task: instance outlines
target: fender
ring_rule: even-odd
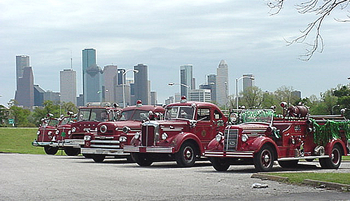
[[[334,138],[331,142],[327,143],[327,144],[325,148],[325,153],[326,155],[330,155],[333,147],[334,147],[334,145],[339,143],[341,147],[343,150],[345,157],[348,153],[347,152],[346,146],[343,141],[342,141],[339,139],[334,140]]]
[[[174,137],[173,141],[175,145],[175,152],[178,152],[182,144],[187,140],[194,140],[197,144],[199,147],[201,154],[205,153],[204,152],[204,149],[200,140],[195,134],[186,132],[182,132],[175,136],[175,139]]]
[[[264,145],[268,143],[268,144],[272,144],[272,145],[274,149],[275,151],[276,149],[276,160],[280,154],[280,152],[277,145],[271,138],[263,136],[259,136],[261,137],[258,137],[254,139],[253,138],[253,142],[251,142],[250,149],[254,151],[254,153],[257,153],[262,147]]]

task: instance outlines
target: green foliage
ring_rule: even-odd
[[[16,127],[27,127],[34,126],[33,124],[29,122],[28,117],[31,113],[30,110],[19,107],[15,105],[14,105],[9,108],[9,112],[10,111],[9,117],[13,118]]]
[[[341,138],[340,134],[341,134],[340,130],[343,130],[345,134],[346,139],[350,139],[350,121],[344,121],[338,122],[329,120],[323,125],[319,125],[314,119],[310,119],[315,129],[314,138],[314,142],[319,145],[326,145],[329,141],[331,139],[339,139]]]

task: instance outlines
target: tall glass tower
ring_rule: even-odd
[[[189,90],[194,89],[193,80],[193,65],[189,64],[181,66],[180,67],[180,85],[181,83],[180,90],[181,96],[186,96],[188,99],[189,97]]]
[[[144,64],[139,64],[136,66],[134,66],[134,70],[137,70],[138,72],[139,73],[134,73],[134,92],[135,98],[133,101],[141,100],[144,105],[146,105],[150,104],[150,90],[148,78],[148,66]],[[135,104],[136,102],[135,103],[131,103],[131,105]]]
[[[92,49],[84,49],[82,52],[82,66],[83,82],[83,86],[84,104],[88,103],[89,102],[101,102],[102,100],[102,93],[103,95],[102,86],[102,72],[101,68],[97,66],[96,61],[96,50],[91,48]]]

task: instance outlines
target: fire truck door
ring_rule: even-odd
[[[211,110],[210,112],[210,108],[198,108],[197,113],[197,122],[195,130],[196,135],[197,135],[202,142],[205,147],[215,136],[217,134],[215,133],[216,129],[215,123],[213,119],[213,115]]]

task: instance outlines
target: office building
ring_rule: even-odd
[[[43,106],[44,100],[44,98],[45,90],[44,90],[38,85],[34,85],[34,106]]]
[[[16,56],[16,82],[18,86],[18,79],[23,77],[23,72],[25,67],[29,67],[30,65],[29,56],[23,55],[19,55],[21,56]]]
[[[19,103],[17,104],[21,105],[26,108],[32,108],[33,105],[34,107],[34,78],[33,74],[32,67],[24,67],[22,73],[19,73],[23,76],[17,79],[17,89],[15,95],[15,100]]]
[[[210,89],[193,89],[189,91],[189,99],[192,101],[206,102],[210,102],[211,100],[211,94]]]
[[[116,98],[116,87],[118,83],[118,69],[116,65],[108,65],[104,67],[103,72],[104,82],[105,102],[109,102],[111,103],[115,102]]]
[[[254,85],[254,78],[253,74],[246,74],[244,75],[243,76],[243,90],[244,92],[247,88],[255,86]]]
[[[189,90],[194,89],[195,84],[194,86],[193,69],[193,65],[190,64],[186,65],[180,66],[180,92],[181,96],[186,96],[188,99],[189,95]]]
[[[82,63],[83,85],[84,105],[89,102],[101,102],[103,93],[102,86],[102,72],[101,68],[97,66],[96,61],[96,50],[94,49],[84,49],[82,52]]]
[[[70,102],[74,104],[75,105],[77,104],[76,99],[77,94],[76,85],[76,71],[75,71],[72,69],[65,69],[62,71],[60,71],[60,102],[66,102],[66,103]]]
[[[134,70],[136,70],[139,72],[135,73],[134,74],[134,93],[135,94],[131,93],[133,95],[135,96],[131,99],[135,101],[137,100],[141,100],[144,105],[146,105],[150,104],[150,90],[148,78],[148,66],[144,64],[139,64],[135,66],[134,65]]]
[[[229,83],[228,78],[228,65],[225,60],[221,60],[217,69],[216,86],[216,101],[219,106],[224,106],[228,104]]]

